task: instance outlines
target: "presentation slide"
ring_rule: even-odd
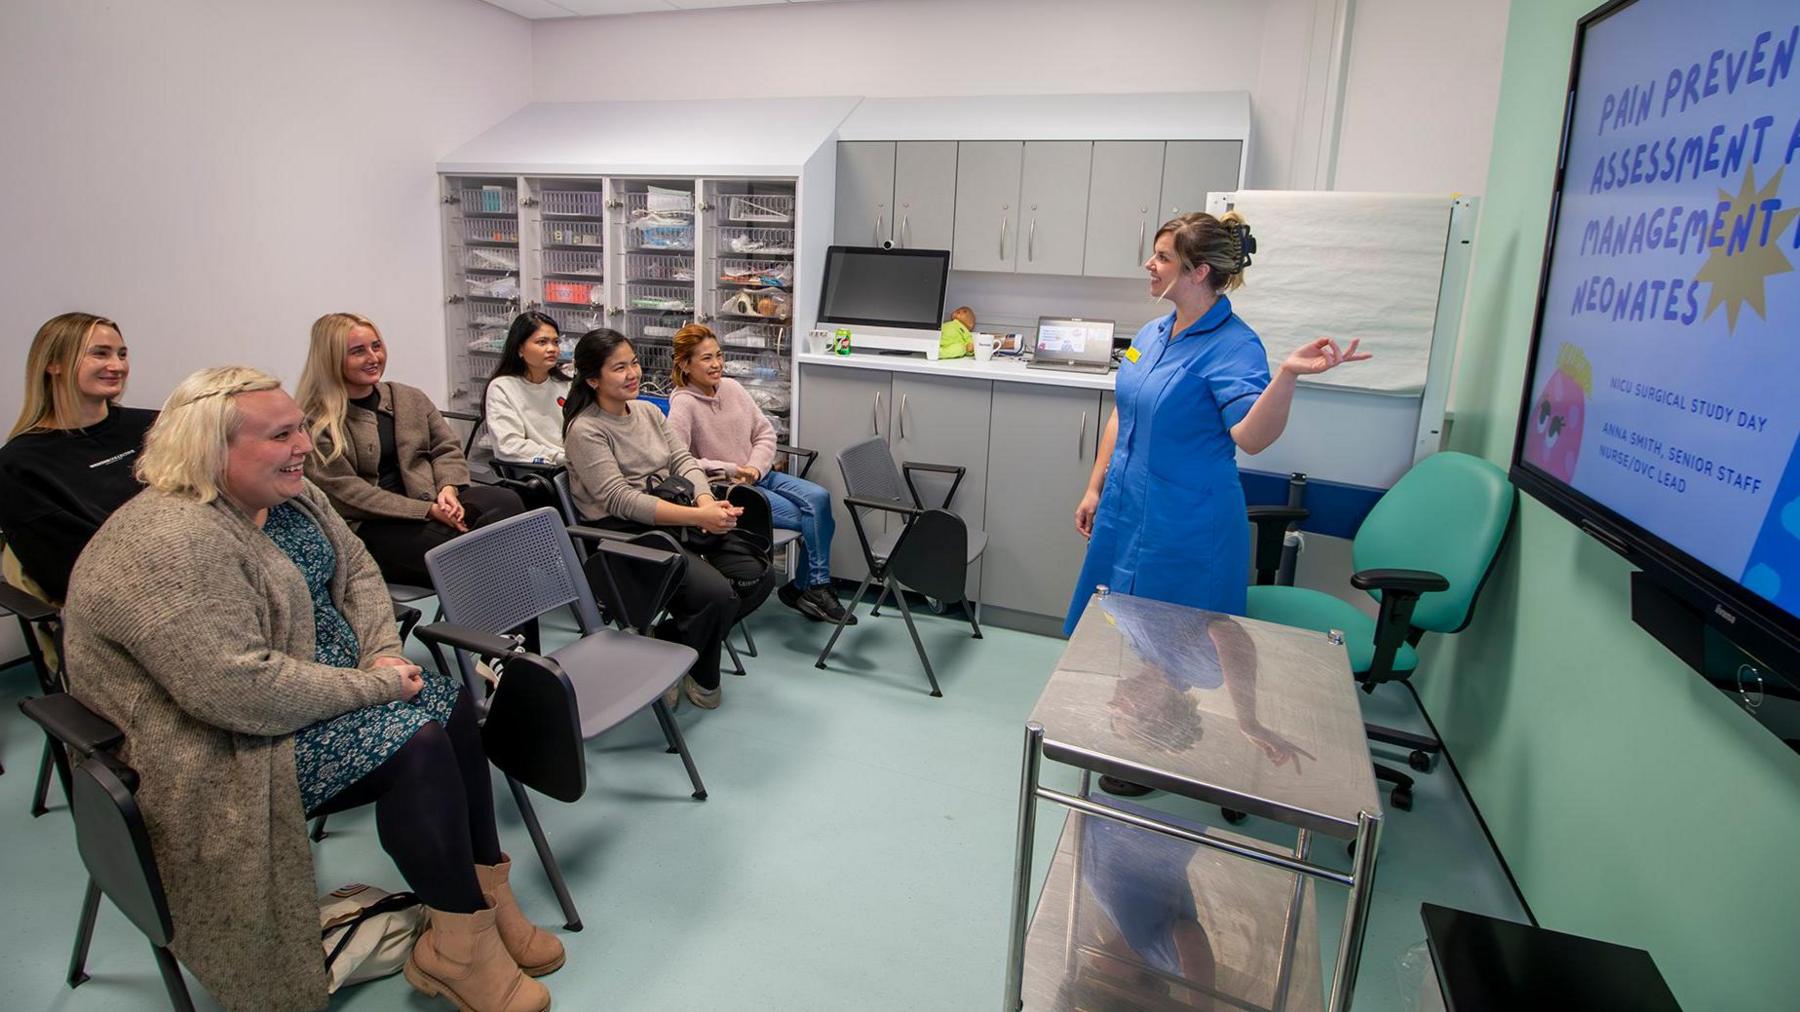
[[[1110,351],[1110,328],[1102,325],[1074,323],[1041,324],[1035,347],[1037,354],[1079,355],[1091,346],[1097,346],[1099,342],[1106,342]]]
[[[1800,7],[1792,0],[1745,0],[1697,5],[1685,0],[1640,0],[1588,28],[1583,49],[1521,459],[1608,507],[1792,614],[1800,615],[1800,243]]]

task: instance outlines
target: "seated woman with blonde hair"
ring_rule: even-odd
[[[309,434],[316,447],[306,466],[307,477],[319,486],[369,550],[388,581],[430,587],[424,556],[430,549],[470,530],[522,512],[524,504],[512,490],[473,484],[457,436],[427,396],[415,387],[384,380],[388,349],[373,321],[355,314],[331,312],[313,323],[308,356],[296,395],[310,421]]]
[[[60,605],[67,592],[68,576],[82,550],[107,517],[141,489],[132,469],[156,411],[120,406],[129,372],[128,352],[118,324],[90,313],[69,312],[50,319],[37,330],[26,359],[23,409],[0,454],[0,528],[6,532],[5,579],[53,605]]]
[[[528,977],[550,972],[564,962],[561,942],[530,924],[513,900],[495,823],[489,772],[471,701],[458,683],[415,666],[402,653],[383,579],[369,554],[302,470],[312,446],[301,412],[276,379],[251,368],[203,369],[184,380],[165,403],[137,467],[147,488],[102,525],[74,569],[66,611],[70,692],[126,732],[122,757],[142,774],[138,798],[167,891],[177,955],[226,1008],[315,1008],[328,998],[305,819],[373,802],[380,843],[428,910],[428,924],[404,970],[413,987],[467,1009],[521,1012],[548,1008],[548,990]]]

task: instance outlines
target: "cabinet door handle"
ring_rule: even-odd
[[[1006,233],[1009,222],[1009,216],[1003,212],[1003,218],[999,233],[999,259],[1004,260],[1006,255],[1005,246],[1005,241]]]
[[[879,210],[873,233],[871,245],[879,246],[881,243],[881,234],[885,219],[885,211]]]
[[[1034,213],[1028,234],[1028,262],[1034,261],[1035,239],[1035,231],[1037,219]]]
[[[900,439],[904,440],[906,437],[906,430],[905,426],[908,395],[903,393],[902,400],[899,410],[898,433]]]
[[[875,436],[881,435],[880,423],[882,412],[882,400],[880,392],[878,390],[874,395],[873,412],[872,416]]]
[[[910,233],[909,226],[910,214],[903,215],[900,247],[907,248],[910,243]]]
[[[1079,461],[1083,456],[1083,448],[1085,444],[1085,436],[1087,412],[1084,410],[1081,417],[1081,425],[1078,433],[1077,452],[1076,456]]]
[[[1137,257],[1140,263],[1145,259],[1144,244],[1146,234],[1147,220],[1141,213],[1140,222],[1140,230],[1137,247]]]

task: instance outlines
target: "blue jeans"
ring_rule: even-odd
[[[829,492],[818,484],[777,471],[769,471],[755,485],[769,501],[774,528],[799,531],[803,544],[806,563],[793,581],[801,589],[830,584],[829,551],[835,527]]]

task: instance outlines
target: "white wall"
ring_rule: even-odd
[[[1241,90],[1252,93],[1254,132],[1248,182],[1260,188],[1311,188],[1324,186],[1323,115],[1331,84],[1332,28],[1342,6],[1352,7],[1351,54],[1343,74],[1344,128],[1337,189],[1478,191],[1485,175],[1508,0],[1021,0],[871,0],[859,3],[756,7],[533,22],[535,101],[819,95],[919,96]]]
[[[1341,136],[1333,189],[1353,190],[1482,192],[1487,178],[1509,8],[1508,0],[1358,0],[1354,7],[1349,65],[1345,88]]]
[[[180,377],[201,366],[243,361],[297,380],[310,322],[324,312],[345,308],[372,316],[395,345],[391,374],[438,394],[445,376],[436,159],[530,100],[531,31],[528,22],[476,0],[157,1],[8,0],[0,5],[0,105],[0,193],[9,240],[0,249],[0,417],[8,429],[20,406],[18,366],[39,323],[59,312],[83,308],[120,321],[135,363],[126,401],[156,406]]]

